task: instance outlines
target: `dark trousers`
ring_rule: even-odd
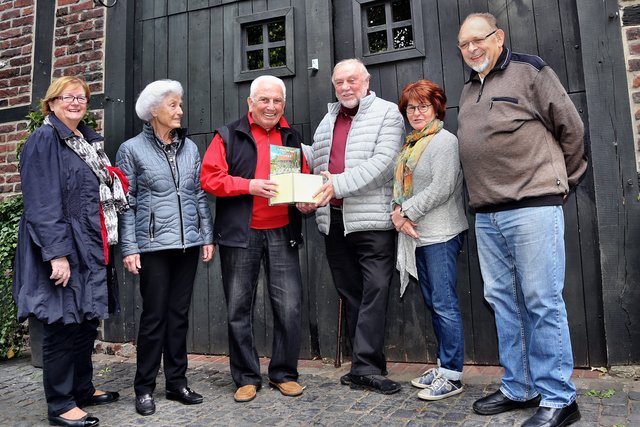
[[[260,366],[253,333],[253,314],[257,286],[261,263],[264,262],[268,289],[273,315],[274,326],[271,359],[268,372],[270,380],[279,383],[298,380],[297,366],[300,347],[302,287],[298,251],[298,247],[290,246],[286,227],[277,229],[263,230],[250,229],[248,248],[238,248],[220,245],[220,253],[222,277],[228,312],[228,330],[230,365],[232,377],[236,385],[261,384]]]
[[[89,320],[81,323],[65,324],[60,323],[44,324],[43,329],[43,382],[49,416],[57,416],[72,409],[85,400],[92,396],[95,391],[92,381],[93,368],[91,357],[97,332],[99,320]]]
[[[143,304],[137,343],[137,368],[134,383],[135,395],[153,393],[162,357],[167,390],[174,390],[187,385],[186,372],[188,363],[186,341],[189,324],[188,314],[199,256],[200,247],[194,247],[183,250],[179,249],[159,251],[141,254],[140,288]]]
[[[386,360],[383,352],[388,295],[394,269],[396,232],[392,230],[384,231],[365,231],[349,233],[345,236],[341,210],[331,208],[330,232],[325,238],[326,254],[336,289],[344,303],[348,332],[353,351],[351,373],[357,375],[379,375],[386,369]]]

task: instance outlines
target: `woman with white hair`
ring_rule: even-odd
[[[140,134],[123,143],[117,153],[116,162],[129,180],[129,202],[131,209],[121,216],[122,252],[125,268],[131,273],[140,276],[140,291],[143,302],[137,344],[137,368],[134,383],[136,398],[136,411],[143,416],[155,413],[154,393],[161,357],[163,361],[166,386],[166,398],[186,404],[200,404],[204,397],[188,388],[186,379],[187,361],[186,338],[188,327],[188,314],[200,250],[204,262],[210,261],[214,253],[212,219],[206,196],[200,185],[201,159],[195,143],[186,137],[186,130],[181,128],[183,88],[179,82],[171,80],[158,80],[147,85],[139,96],[136,105],[136,113],[145,123]]]

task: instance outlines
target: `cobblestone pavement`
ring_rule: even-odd
[[[221,357],[191,356],[188,373],[189,387],[205,396],[204,404],[188,406],[164,398],[164,381],[161,372],[155,394],[157,411],[153,416],[141,417],[134,410],[133,378],[135,370],[135,359],[98,354],[94,358],[94,382],[98,388],[121,392],[121,399],[116,403],[89,408],[91,413],[100,418],[100,426],[243,426],[254,425],[277,426],[355,426],[366,425],[401,426],[518,426],[534,413],[534,409],[516,411],[490,416],[479,416],[470,409],[473,401],[497,389],[501,372],[497,367],[465,367],[465,392],[438,402],[425,402],[417,398],[418,389],[411,387],[409,381],[429,366],[418,364],[389,364],[389,377],[402,382],[403,388],[398,394],[387,396],[365,391],[354,390],[339,384],[339,377],[349,371],[348,363],[337,369],[320,361],[300,361],[300,383],[306,387],[304,395],[294,398],[282,396],[279,392],[268,387],[268,379],[263,375],[264,385],[253,402],[240,404],[233,401],[234,386],[229,373],[228,359]],[[574,376],[578,389],[578,402],[583,417],[575,426],[640,426],[640,383],[637,379],[614,377],[586,370],[576,370]],[[46,409],[42,386],[42,370],[32,366],[29,358],[0,362],[0,426],[47,426]],[[610,397],[588,396],[610,390],[615,390]],[[263,359],[263,374],[269,360]]]

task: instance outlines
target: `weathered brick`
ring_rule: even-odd
[[[97,61],[102,59],[103,55],[102,51],[96,50],[92,50],[92,51],[80,54],[80,61],[82,62]]]
[[[90,41],[86,41],[84,42],[75,44],[67,47],[67,54],[72,54],[82,52],[89,50],[93,50],[93,45]]]
[[[55,57],[59,57],[65,55],[67,52],[67,47],[65,46],[61,46],[63,47],[56,47],[54,50],[54,52],[53,56]]]
[[[83,21],[85,22],[80,22],[76,24],[72,25],[69,26],[69,33],[71,34],[75,34],[87,31],[90,31],[94,29],[94,27],[93,22],[89,21]]]
[[[0,98],[8,98],[13,97],[18,95],[18,88],[16,87],[8,87],[10,88],[0,90]]]
[[[16,86],[26,85],[30,83],[31,77],[29,76],[22,76],[15,78],[11,79],[10,83],[10,87],[14,86],[18,87]]]
[[[58,4],[59,6],[63,6],[70,5],[78,3],[78,0],[58,0]]]
[[[0,52],[0,58],[11,58],[17,56],[21,54],[21,49],[19,48],[13,48],[9,49],[6,49],[2,52]]]
[[[633,92],[632,95],[633,102],[637,104],[640,104],[640,92]]]
[[[628,43],[629,49],[630,54],[635,55],[640,55],[640,43],[636,42],[630,42],[632,43]]]
[[[78,62],[78,58],[80,58],[76,55],[67,55],[56,59],[54,63],[54,67],[62,67],[73,64],[77,64]]]
[[[82,12],[80,16],[82,20],[87,20],[95,18],[100,18],[104,17],[104,8],[92,8],[94,9],[87,10]]]
[[[65,26],[66,26],[77,23],[80,21],[80,16],[76,14],[73,14],[69,15],[65,15],[57,18],[56,21],[56,26],[60,27]]]
[[[99,31],[86,31],[78,34],[78,40],[85,40],[98,39],[103,37],[104,36],[103,32]]]
[[[20,37],[11,39],[11,47],[14,48],[21,47],[32,43],[32,39],[33,39],[31,35],[27,35]]]
[[[6,182],[9,183],[15,183],[20,182],[20,176],[21,175],[17,174],[6,175]]]
[[[0,79],[14,77],[18,75],[19,75],[19,70],[15,68],[9,68],[5,69],[0,69]]]
[[[640,71],[640,59],[629,59],[627,63],[628,63],[628,71],[632,71],[630,72],[636,71]]]
[[[33,25],[34,23],[34,19],[33,15],[29,15],[31,16],[26,16],[16,19],[15,18],[12,22],[12,27],[21,27],[27,25]]]
[[[75,44],[79,38],[75,35],[72,36],[60,38],[56,40],[56,46],[67,46]]]
[[[73,5],[69,7],[70,13],[75,13],[90,9],[94,7],[94,4],[92,0],[91,1],[87,1],[79,3],[80,4]]]
[[[86,64],[78,63],[80,64],[76,65],[65,68],[64,73],[64,75],[80,75],[85,73],[86,69]],[[85,80],[89,81],[88,76],[85,76]]]
[[[7,30],[5,29],[11,28],[11,21],[0,21],[0,31]]]
[[[0,15],[0,19],[4,21],[5,20],[9,20],[20,17],[21,13],[20,9],[14,8],[6,11],[1,14]]]
[[[20,105],[29,104],[30,102],[30,96],[20,96],[9,100],[9,104],[12,106],[16,106]]]
[[[34,0],[14,0],[13,5],[14,7],[19,8],[28,6],[32,6],[34,4]]]
[[[17,37],[23,34],[21,28],[11,28],[0,32],[0,39],[7,39],[13,37]]]

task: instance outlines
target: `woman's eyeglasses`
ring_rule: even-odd
[[[410,105],[406,107],[406,113],[409,115],[413,114],[416,110],[421,113],[423,114],[427,113],[427,112],[431,106],[431,104],[423,104],[416,106]]]
[[[75,100],[76,101],[80,104],[85,104],[88,102],[88,98],[85,96],[81,95],[77,96],[69,95],[64,95],[56,97],[65,103],[71,103]]]

